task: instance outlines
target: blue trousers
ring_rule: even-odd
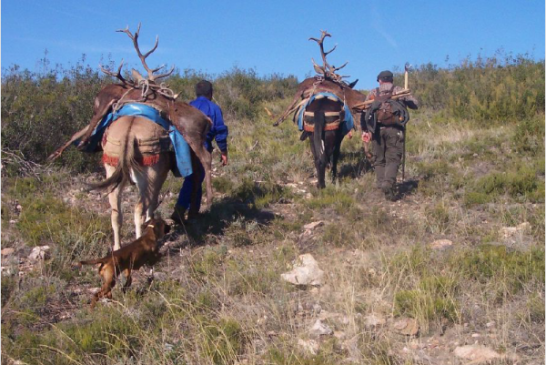
[[[194,189],[194,184],[198,184],[197,185],[194,198],[196,206],[196,213],[199,212],[200,207],[202,198],[202,184],[204,180],[205,175],[204,170],[200,162],[194,161],[198,159],[194,159],[193,173],[185,178],[184,182],[180,191],[179,196],[177,201],[177,205],[183,207],[187,210],[189,209],[191,204],[192,198],[192,193]]]

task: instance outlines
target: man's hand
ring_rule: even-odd
[[[352,139],[353,135],[353,130],[350,130],[348,134],[347,135],[349,139]]]
[[[365,143],[367,143],[371,141],[372,134],[369,132],[363,132],[362,135],[362,141]]]
[[[226,151],[222,151],[221,154],[221,162],[223,166],[226,166],[228,163],[228,156],[227,149]]]

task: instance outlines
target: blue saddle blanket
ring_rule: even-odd
[[[168,131],[175,152],[177,165],[180,174],[184,177],[188,176],[192,174],[192,169],[190,151],[190,147],[181,134],[172,124],[161,117],[159,111],[154,108],[144,104],[129,103],[125,105],[116,112],[110,113],[104,116],[91,135],[89,143],[85,150],[89,152],[95,151],[102,138],[107,127],[114,121],[123,116],[137,116],[146,118],[158,124]],[[74,144],[76,145],[80,142],[75,140]]]
[[[306,103],[299,109],[297,117],[298,127],[300,131],[303,131],[303,119],[304,113],[308,105],[310,105],[316,98],[316,97],[320,95],[326,97],[332,97],[339,101],[342,103],[344,102],[336,95],[332,93],[328,92],[319,92],[319,93],[312,95]],[[344,120],[340,122],[340,127],[344,136],[354,127],[354,120],[353,116],[349,107],[345,104],[344,106],[345,114]]]

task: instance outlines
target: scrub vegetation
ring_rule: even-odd
[[[98,157],[69,149],[54,165],[44,162],[48,155],[90,120],[94,96],[103,85],[113,82],[82,62],[69,69],[51,66],[44,59],[42,71],[35,73],[12,66],[2,74],[2,364],[393,364],[466,363],[453,355],[455,347],[476,342],[499,353],[498,364],[541,363],[544,358],[544,297],[545,291],[544,216],[544,61],[535,61],[526,56],[500,53],[493,57],[467,60],[447,68],[422,64],[410,76],[410,87],[423,106],[411,115],[407,143],[406,181],[399,186],[404,196],[399,202],[387,202],[374,187],[374,177],[358,137],[342,142],[338,182],[318,192],[308,142],[300,142],[297,128],[288,120],[276,129],[266,109],[278,116],[290,102],[299,80],[285,75],[258,76],[254,71],[235,68],[217,76],[186,70],[166,81],[186,102],[193,98],[193,85],[203,77],[214,81],[216,102],[222,107],[229,130],[230,165],[222,168],[215,150],[213,181],[216,196],[211,211],[169,234],[152,279],[147,269],[140,269],[126,294],[116,286],[112,301],[99,303],[93,312],[89,307],[92,290],[101,282],[94,267],[74,270],[72,262],[106,254],[112,238],[108,203],[105,194],[84,192],[85,183],[103,173]],[[281,274],[291,269],[299,254],[311,253],[325,274],[321,287],[296,287],[281,280]],[[161,215],[169,217],[182,181],[170,175],[162,191]],[[393,324],[402,319],[415,319],[420,329],[410,337],[397,332]],[[124,244],[134,236],[130,204],[125,204]],[[333,330],[332,334],[316,336],[309,329],[319,320]],[[44,260],[30,260],[31,250],[48,245]],[[304,228],[308,223],[323,221],[313,229]],[[404,75],[396,74],[395,83],[401,84]]]

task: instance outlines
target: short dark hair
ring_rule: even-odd
[[[392,83],[393,81],[393,73],[390,71],[387,70],[380,72],[378,76],[377,77],[377,81],[390,82]]]
[[[212,83],[206,80],[202,80],[197,83],[195,87],[195,91],[197,96],[207,96],[211,94],[212,94],[213,88]]]

